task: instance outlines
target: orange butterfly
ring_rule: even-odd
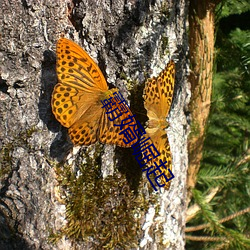
[[[174,89],[175,69],[174,61],[170,61],[167,65],[165,69],[160,73],[158,77],[154,77],[147,80],[144,90],[143,94],[144,102],[144,106],[147,111],[147,115],[149,119],[145,138],[150,137],[151,141],[160,154],[157,158],[154,159],[146,165],[150,166],[155,166],[154,162],[159,166],[161,165],[160,160],[163,162],[167,162],[166,165],[166,169],[162,166],[160,167],[159,176],[162,172],[164,174],[160,178],[162,184],[165,184],[164,188],[169,189],[170,185],[170,181],[166,180],[165,175],[169,180],[172,176],[168,169],[172,170],[172,161],[171,156],[170,147],[167,135],[164,129],[168,127],[168,123],[166,120],[166,116],[168,115],[171,105],[173,94]]]
[[[56,49],[57,57],[57,67],[58,83],[55,87],[52,96],[52,110],[56,118],[63,126],[68,128],[69,135],[72,141],[76,145],[89,145],[99,141],[102,143],[113,144],[123,147],[129,147],[137,141],[137,139],[130,142],[126,141],[123,134],[119,134],[121,131],[119,124],[123,124],[122,121],[130,116],[131,123],[123,125],[124,130],[129,128],[130,124],[136,124],[136,122],[131,112],[128,108],[126,113],[122,112],[121,116],[114,120],[110,120],[103,105],[102,101],[106,100],[118,93],[118,89],[114,88],[109,90],[105,79],[101,71],[97,65],[83,49],[75,43],[65,38],[59,38]],[[135,130],[137,125],[134,125]]]

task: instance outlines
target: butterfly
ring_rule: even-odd
[[[146,137],[150,137],[151,141],[160,154],[157,158],[151,160],[147,165],[155,166],[155,162],[159,167],[161,159],[165,163],[167,160],[166,168],[160,167],[161,170],[165,175],[168,179],[172,176],[168,169],[172,170],[172,163],[170,147],[167,135],[164,129],[168,127],[169,125],[166,119],[170,109],[173,95],[174,88],[175,72],[175,65],[173,61],[170,61],[167,65],[165,69],[160,73],[158,77],[154,77],[147,80],[145,84],[144,93],[143,91],[144,106],[147,111],[147,115],[149,119],[147,123],[146,133]],[[169,189],[171,183],[167,181],[164,176],[161,176],[160,179],[161,184],[165,184],[164,188]]]
[[[52,111],[59,122],[68,129],[69,136],[74,145],[91,145],[98,141],[108,144],[114,144],[123,147],[130,147],[136,140],[132,142],[124,141],[124,134],[119,134],[121,131],[119,124],[130,115],[133,123],[136,124],[132,113],[129,109],[115,120],[110,120],[103,105],[102,101],[114,96],[118,92],[118,88],[108,89],[107,83],[100,69],[90,56],[82,48],[72,41],[65,38],[60,38],[57,43],[56,52],[57,56],[56,71],[57,69],[58,82],[54,88],[51,101]],[[124,124],[122,129],[127,129],[129,125]]]

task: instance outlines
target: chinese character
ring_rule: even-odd
[[[122,131],[120,132],[119,135],[123,134],[125,138],[123,140],[124,143],[127,144],[135,140],[137,141],[137,135],[135,131],[137,126],[137,125],[134,119],[134,116],[129,115],[126,119],[123,119],[120,125],[114,124],[114,126],[120,126],[120,128]],[[124,129],[122,130],[122,129],[124,125],[129,125]]]
[[[152,142],[149,137],[145,137],[143,136],[138,142],[132,145],[133,150],[134,148],[134,153],[132,154],[136,155],[135,157],[141,168],[145,166],[146,164],[160,155],[160,154]],[[141,158],[141,153],[144,156],[142,157]]]
[[[171,178],[167,178],[167,177],[161,169],[162,167],[166,169],[165,163],[166,165],[167,163],[167,161],[163,162],[161,158],[160,160],[160,165],[159,165],[155,162],[154,161],[155,167],[155,168],[152,166],[146,169],[141,170],[143,171],[147,171],[146,175],[148,179],[153,187],[155,191],[157,191],[156,187],[155,187],[150,178],[150,176],[152,173],[155,177],[155,183],[160,187],[162,187],[166,185],[164,184],[160,184],[157,180],[162,177],[164,177],[166,179],[166,183],[174,178],[174,176],[170,169],[167,170],[171,173]],[[157,171],[159,171],[160,174],[158,176],[156,172]],[[152,169],[153,167],[154,169],[152,171],[148,171]]]

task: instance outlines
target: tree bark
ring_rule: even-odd
[[[1,198],[0,209],[0,249],[101,249],[106,246],[116,249],[184,249],[184,244],[187,155],[187,136],[188,126],[184,112],[189,100],[189,87],[187,83],[187,33],[186,28],[187,4],[185,0],[171,1],[131,1],[64,1],[0,0],[0,56],[1,60],[0,71],[0,148],[1,152],[0,161]],[[97,61],[109,84],[118,87],[123,95],[130,100],[132,111],[142,123],[147,119],[139,114],[143,107],[142,93],[145,79],[149,76],[158,74],[172,57],[176,63],[176,84],[172,108],[169,118],[170,126],[167,131],[173,157],[173,172],[175,176],[169,191],[161,190],[157,193],[153,193],[135,160],[131,150],[98,144],[89,147],[73,148],[67,137],[67,131],[58,124],[51,111],[51,93],[57,81],[55,66],[55,44],[62,34],[78,43]],[[77,223],[81,223],[79,235],[72,231]],[[82,178],[88,178],[88,183],[77,182]],[[91,187],[94,191],[90,196],[86,197]],[[74,205],[84,205],[76,211]],[[79,170],[87,168],[85,175]],[[83,209],[92,206],[93,211]],[[74,225],[66,224],[71,220]],[[96,172],[98,177],[92,177]],[[84,190],[89,183],[89,189]]]

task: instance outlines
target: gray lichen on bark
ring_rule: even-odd
[[[187,70],[186,4],[185,0],[173,1],[144,1],[140,0],[116,1],[47,1],[34,1],[30,0],[14,1],[1,0],[0,12],[0,100],[1,104],[0,115],[0,162],[1,166],[0,179],[1,202],[0,207],[0,249],[91,249],[98,249],[96,239],[92,236],[92,241],[72,243],[72,240],[64,237],[54,245],[48,240],[52,231],[59,231],[65,224],[65,206],[57,196],[58,180],[54,170],[59,162],[66,162],[77,174],[79,162],[91,161],[97,164],[105,175],[113,173],[115,179],[121,179],[121,183],[126,183],[120,176],[126,174],[129,181],[122,195],[131,193],[127,188],[130,184],[137,188],[137,192],[149,199],[147,210],[140,212],[141,218],[137,220],[140,229],[136,237],[137,246],[146,249],[184,249],[185,203],[185,188],[187,161],[186,143],[188,128],[184,111],[189,100],[189,87],[186,82]],[[169,119],[171,125],[167,131],[173,156],[173,169],[175,176],[172,182],[170,191],[162,191],[156,194],[149,192],[146,178],[141,174],[139,169],[133,179],[125,169],[136,168],[133,161],[127,159],[133,157],[131,151],[98,144],[87,148],[73,149],[67,137],[67,131],[62,128],[52,115],[50,101],[53,88],[57,81],[55,67],[55,43],[62,33],[80,44],[98,63],[110,86],[118,86],[124,96],[128,97],[135,114],[142,109],[142,92],[144,81],[148,76],[155,75],[163,69],[170,57],[175,60],[177,69],[175,95]],[[114,192],[120,192],[120,185],[114,185]],[[147,120],[138,114],[137,119]],[[120,200],[116,197],[114,204]]]

